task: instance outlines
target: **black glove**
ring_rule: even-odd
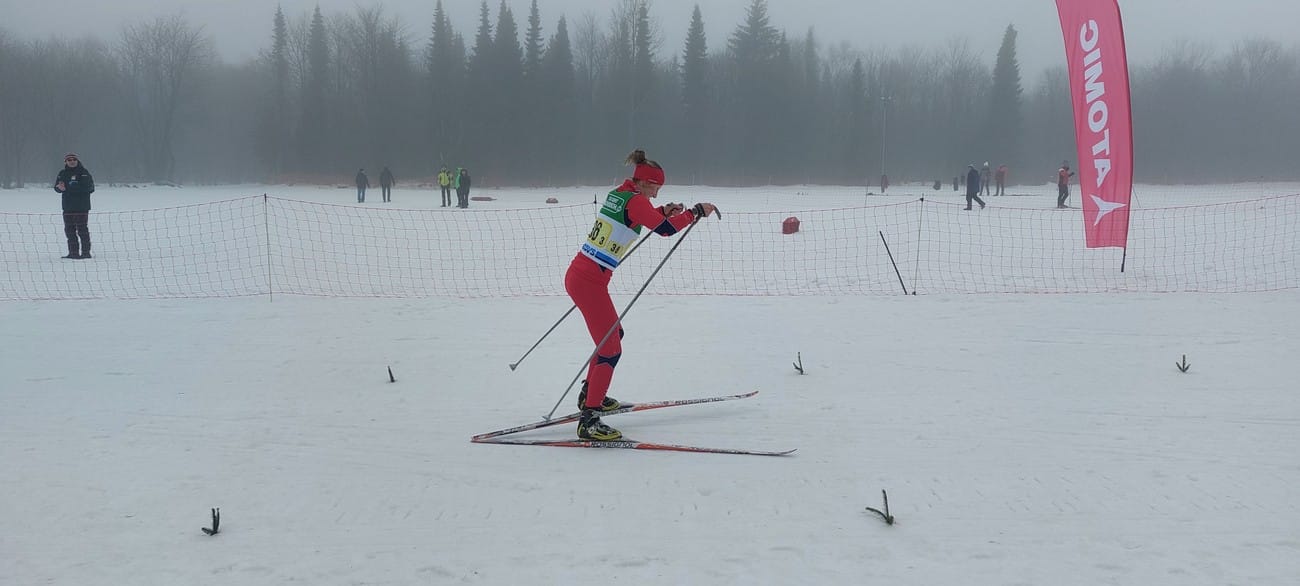
[[[693,206],[692,211],[696,219],[699,219],[707,216],[711,213],[716,213],[719,219],[721,218],[721,214],[713,204],[698,203]]]

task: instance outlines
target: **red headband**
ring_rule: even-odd
[[[636,165],[635,170],[633,175],[633,179],[640,180],[659,185],[663,185],[665,181],[665,174],[663,169],[649,165],[649,164],[642,163]]]

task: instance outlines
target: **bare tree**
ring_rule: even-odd
[[[124,30],[120,46],[120,70],[129,99],[132,120],[139,148],[137,163],[139,175],[157,181],[170,181],[174,180],[175,162],[173,146],[180,107],[192,96],[195,78],[213,58],[211,43],[202,33],[201,28],[190,26],[181,16],[157,17],[152,23],[129,26]]]

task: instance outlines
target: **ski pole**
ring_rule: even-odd
[[[509,367],[513,372],[535,348],[552,332],[578,307],[574,303],[569,309],[547,332],[514,363],[509,364]],[[633,245],[624,256],[623,260],[625,260],[643,243],[648,240],[653,232],[649,232]]]
[[[559,406],[565,399],[582,374],[588,367],[591,361],[598,354],[599,350],[614,332],[618,330],[622,320],[676,250],[699,221],[700,217],[696,217],[683,233],[676,243],[670,248],[665,257],[654,270],[643,285],[616,320],[604,337],[599,341],[588,359],[583,362],[581,367],[562,395],[544,419],[550,420]]]

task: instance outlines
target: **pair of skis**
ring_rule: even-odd
[[[582,413],[573,413],[566,416],[475,435],[470,440],[475,443],[485,443],[566,447],[651,450],[748,455],[777,456],[789,455],[796,450],[773,451],[715,448],[647,442],[628,439],[600,441],[577,439],[563,440],[528,439],[504,437],[516,433],[576,422],[580,419]],[[618,409],[603,413],[602,417],[612,415],[680,406],[736,400],[756,396],[757,390],[742,394],[679,400],[640,403],[622,406]]]

